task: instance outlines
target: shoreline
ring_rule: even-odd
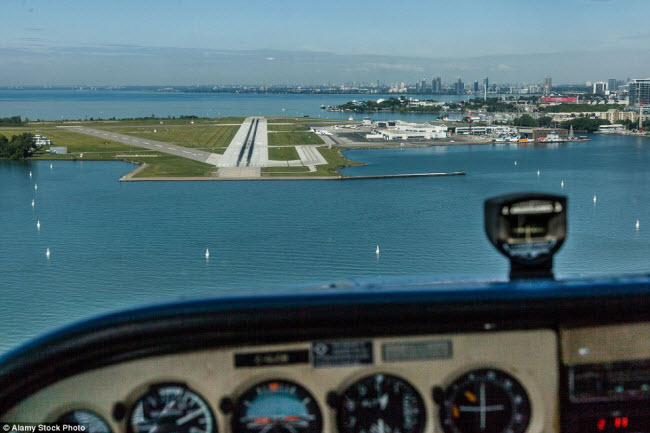
[[[462,171],[458,172],[440,173],[420,173],[357,176],[294,176],[244,177],[205,177],[201,178],[197,177],[149,177],[135,178],[131,176],[141,167],[139,167],[128,174],[119,179],[119,182],[145,182],[168,181],[320,181],[324,180],[339,181],[362,180],[372,180],[398,178],[433,177],[466,176],[466,172]]]

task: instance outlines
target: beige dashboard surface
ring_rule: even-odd
[[[85,409],[94,411],[106,420],[114,433],[126,432],[127,417],[118,422],[111,416],[115,402],[124,402],[128,409],[152,385],[164,382],[182,382],[206,400],[215,417],[219,433],[231,432],[229,415],[219,411],[219,402],[226,396],[235,401],[245,390],[259,382],[272,379],[293,381],[305,388],[314,396],[322,413],[324,432],[336,432],[336,412],[325,403],[328,391],[341,392],[353,382],[366,375],[379,372],[399,376],[412,384],[422,396],[426,410],[426,433],[440,432],[439,409],[432,399],[432,389],[437,386],[446,387],[461,375],[473,369],[494,368],[504,371],[518,380],[526,390],[532,406],[532,418],[527,433],[558,432],[558,344],[556,332],[548,330],[512,331],[364,339],[373,341],[374,364],[315,368],[312,363],[275,366],[234,368],[235,353],[274,351],[293,349],[310,349],[311,342],[216,349],[145,358],[126,362],[82,373],[53,384],[33,395],[12,409],[5,417],[8,421],[37,422],[53,421],[62,414],[73,409]],[[382,346],[387,343],[438,342],[451,342],[451,356],[441,359],[390,362],[382,361]]]

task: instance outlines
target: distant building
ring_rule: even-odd
[[[439,76],[435,76],[437,77],[432,78],[432,93],[441,93],[442,91],[441,77]]]
[[[422,92],[426,92],[428,90],[426,80],[426,78],[422,78],[420,86],[421,87],[420,90]]]
[[[618,124],[614,125],[600,125],[598,128],[598,132],[605,133],[612,133],[622,132],[626,131],[624,125]]]
[[[605,82],[597,82],[593,83],[593,94],[604,94],[607,86]]]
[[[49,148],[49,153],[54,154],[67,154],[68,152],[68,150],[66,146],[53,146]]]
[[[454,93],[459,94],[463,94],[464,92],[464,84],[461,79],[460,76],[457,81],[457,82],[454,83]]]
[[[546,95],[550,93],[552,89],[552,78],[550,77],[546,77],[544,78],[543,89],[543,93]]]
[[[519,134],[526,134],[526,136],[534,141],[539,141],[542,139],[546,138],[549,134],[553,133],[559,136],[559,138],[563,140],[567,140],[568,136],[568,130],[561,128],[519,128]]]
[[[52,140],[48,139],[44,136],[42,136],[38,134],[37,133],[34,137],[34,144],[38,147],[51,145],[53,144]]]
[[[479,82],[477,81],[476,80],[473,84],[473,91],[476,95],[478,93],[479,89]]]
[[[446,138],[448,128],[444,125],[433,125],[426,123],[419,124],[400,121],[386,121],[375,123],[379,129],[369,138],[378,138],[377,135],[386,140],[395,140],[399,139],[403,140],[414,139],[439,139]]]
[[[648,113],[646,106],[650,106],[650,78],[644,79],[636,79],[632,80],[629,84],[629,106],[639,106],[643,100],[644,106],[644,112]]]
[[[610,92],[618,90],[618,84],[616,79],[609,79],[608,82],[608,86],[607,84],[608,89]]]
[[[483,81],[483,87],[484,85],[483,91],[484,89],[484,94],[487,94],[489,90],[489,81],[488,77],[484,77],[486,78]]]
[[[563,103],[577,103],[578,98],[576,97],[566,97],[562,96],[552,97],[545,96],[540,98],[540,101],[544,103],[554,104]]]

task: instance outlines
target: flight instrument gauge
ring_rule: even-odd
[[[531,418],[531,407],[529,399],[523,387],[516,379],[504,372],[494,369],[481,369],[471,371],[460,377],[449,386],[445,391],[440,402],[440,419],[445,433],[523,433],[528,426]]]
[[[151,387],[146,393],[137,400],[132,409],[128,424],[129,432],[134,433],[171,433],[193,433],[197,432],[208,433],[216,433],[217,429],[212,413],[207,404],[198,394],[181,384],[160,384]]]
[[[58,425],[64,425],[74,427],[83,427],[83,431],[87,433],[111,433],[111,430],[106,421],[94,412],[83,409],[76,409],[68,412],[60,416],[54,423]]]
[[[349,386],[338,399],[338,408],[337,417],[338,431],[342,433],[381,432],[420,433],[424,430],[426,419],[426,414],[423,400],[415,388],[405,380],[398,377],[386,374],[378,373],[363,378]]]
[[[255,385],[244,392],[235,404],[232,420],[234,433],[320,433],[322,429],[322,418],[320,410],[312,395],[304,388],[292,382],[281,380],[269,380]]]

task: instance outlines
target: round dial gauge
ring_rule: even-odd
[[[151,387],[148,392],[138,399],[134,405],[130,416],[128,425],[130,433],[216,433],[217,429],[213,416],[206,402],[198,395],[183,385],[169,384],[164,384]]]
[[[378,373],[363,378],[356,382],[346,389],[340,397],[337,421],[339,432],[346,433],[380,432],[385,433],[421,433],[425,427],[426,415],[424,404],[422,398],[413,386],[403,379],[391,375]]]
[[[440,417],[444,431],[448,433],[521,433],[525,431],[531,419],[531,408],[529,399],[523,387],[516,379],[504,372],[493,369],[481,369],[471,371],[460,377],[446,389],[440,412]]]
[[[304,388],[292,382],[280,380],[269,380],[255,385],[243,393],[235,405],[233,416],[233,432],[238,433],[252,432],[265,433],[320,433],[322,429],[322,418],[320,410],[312,395]]]
[[[74,410],[61,415],[55,422],[57,425],[80,426],[84,427],[84,432],[89,433],[111,433],[111,430],[106,421],[94,412],[87,410]]]

